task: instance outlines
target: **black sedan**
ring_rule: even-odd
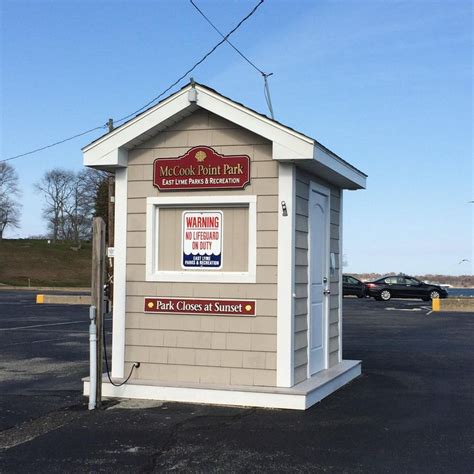
[[[371,282],[366,283],[366,290],[368,295],[373,297],[377,300],[389,301],[391,297],[404,298],[420,298],[424,301],[428,301],[439,298],[445,298],[448,296],[447,291],[439,286],[422,282],[413,277],[405,275],[399,275],[395,276],[387,276]]]
[[[343,296],[349,295],[353,295],[363,299],[366,295],[366,291],[365,284],[361,281],[354,277],[350,275],[343,275]]]

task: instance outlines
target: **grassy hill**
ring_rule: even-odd
[[[0,244],[0,284],[23,286],[55,286],[86,287],[90,286],[91,272],[91,243],[84,243],[81,250],[73,250],[74,244],[70,242],[62,242],[54,244],[49,244],[44,240],[21,239],[17,240],[4,240]]]

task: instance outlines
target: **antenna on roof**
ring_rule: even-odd
[[[269,87],[267,79],[270,76],[274,74],[272,73],[263,73],[262,71],[262,75],[264,79],[264,90],[265,96],[267,103],[271,116],[271,117],[274,121],[274,114],[271,100]]]
[[[192,5],[199,13],[212,27],[223,39],[223,41],[226,41],[240,56],[256,70],[261,73],[264,79],[264,93],[265,97],[270,113],[272,119],[274,120],[274,115],[270,95],[269,87],[268,83],[267,78],[274,73],[265,73],[259,68],[237,48],[228,38],[230,36],[229,34],[225,35],[221,32],[205,14],[196,4],[194,0],[189,0]],[[255,8],[255,10],[262,4],[264,0],[261,0]]]

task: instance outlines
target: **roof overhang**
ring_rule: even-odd
[[[278,161],[292,162],[301,168],[316,174],[345,189],[363,189],[366,184],[366,175],[349,164],[313,139],[302,134],[227,98],[208,88],[197,84],[190,84],[171,96],[83,148],[85,166],[101,169],[111,170],[128,166],[128,151],[140,145],[189,115],[199,108],[203,108],[267,139],[272,142],[272,158]]]
[[[316,175],[341,188],[350,190],[365,189],[367,176],[341,158],[331,152],[315,141],[313,157],[308,159],[288,160],[281,161],[292,161],[297,167]]]

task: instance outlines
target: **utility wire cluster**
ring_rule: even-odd
[[[176,80],[158,95],[141,107],[133,112],[115,121],[114,124],[119,125],[131,118],[137,115],[152,105],[175,86],[202,63],[221,46],[224,42],[228,42],[240,55],[260,73],[262,74],[266,83],[266,79],[270,74],[266,74],[256,66],[247,58],[233,45],[227,39],[240,28],[240,26],[254,14],[265,0],[260,0],[248,14],[231,30],[224,36],[212,23],[197,6],[192,0],[189,1],[199,12],[223,38],[198,61]],[[95,127],[66,138],[30,151],[0,160],[0,163],[12,160],[36,153],[45,150],[99,130],[110,128],[110,122]],[[265,95],[268,101],[267,94],[268,90],[266,88]],[[272,116],[271,102],[269,106]]]
[[[194,7],[204,18],[211,26],[240,56],[258,72],[261,74],[264,80],[264,93],[265,97],[272,119],[274,118],[273,110],[267,78],[274,73],[266,73],[259,68],[249,59],[232,43],[227,39],[229,35],[225,36],[223,34],[212,22],[196,4],[193,0],[190,0],[190,2]]]

